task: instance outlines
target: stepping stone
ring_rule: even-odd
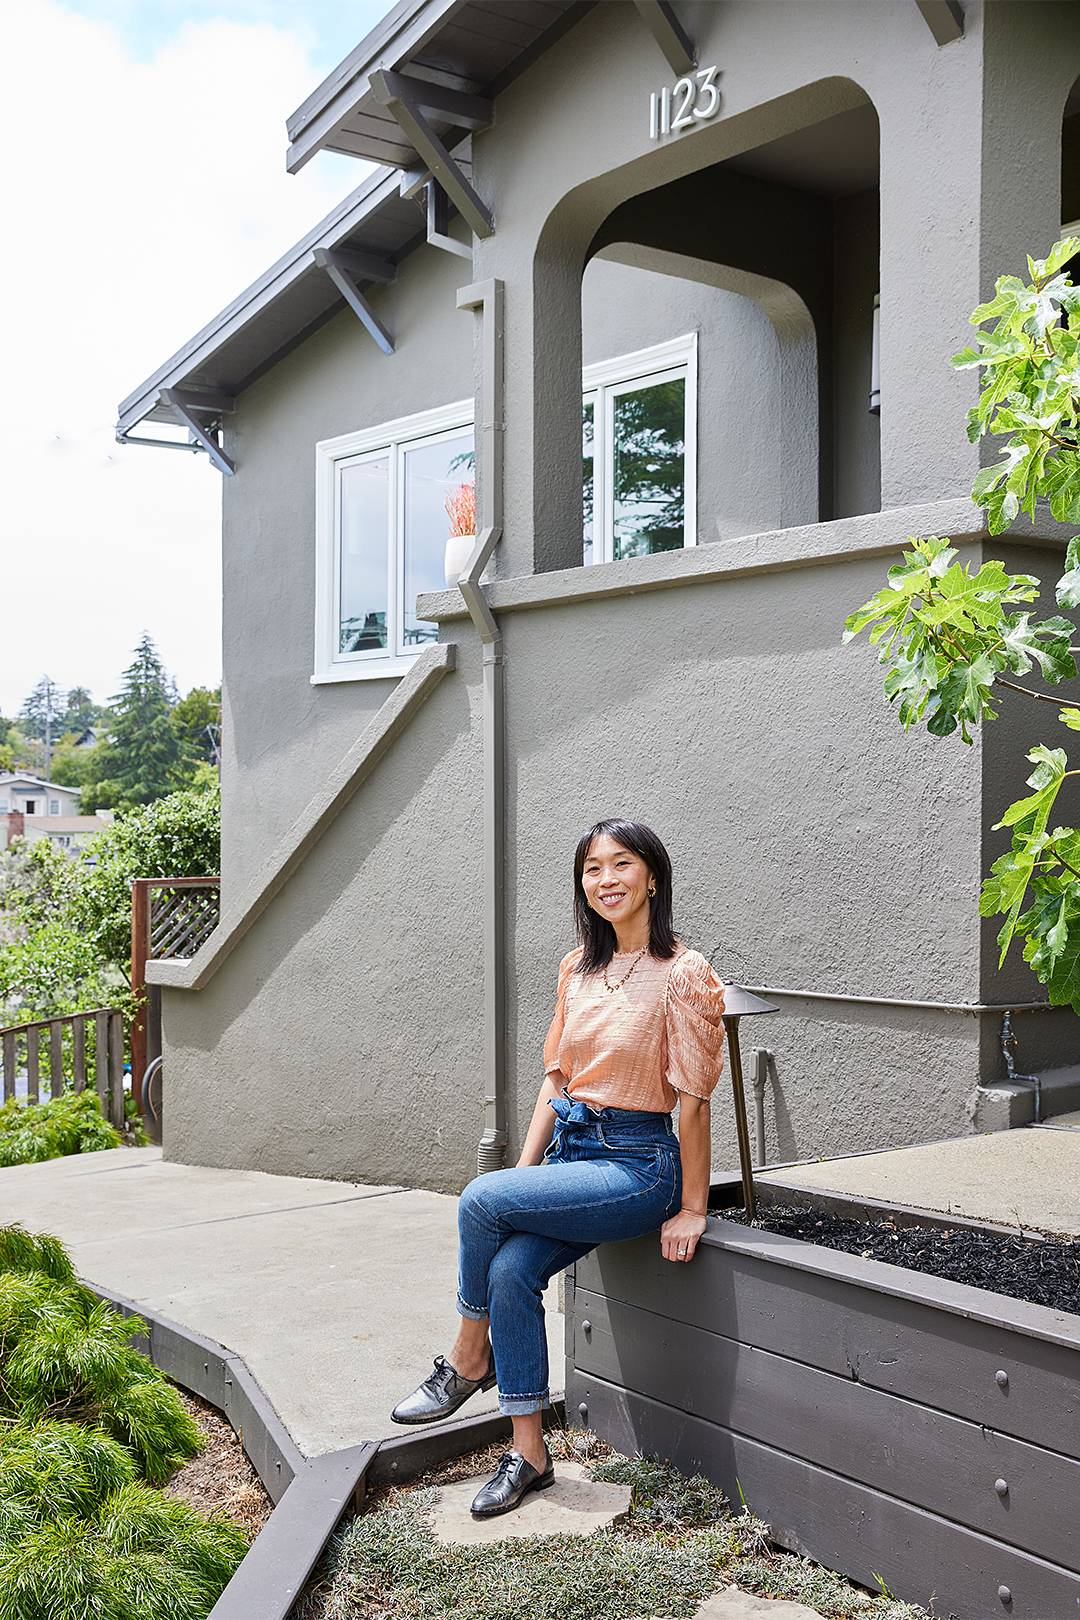
[[[733,1585],[705,1601],[696,1611],[694,1620],[823,1620],[819,1613],[799,1602],[766,1598],[746,1593]]]
[[[436,1538],[441,1544],[478,1545],[538,1535],[587,1535],[597,1529],[611,1526],[629,1513],[632,1487],[589,1480],[581,1464],[557,1460],[555,1485],[544,1492],[528,1494],[519,1508],[493,1519],[474,1519],[470,1513],[471,1502],[490,1473],[440,1487],[440,1497],[432,1512],[432,1527]]]

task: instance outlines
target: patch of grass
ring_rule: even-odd
[[[13,1098],[0,1107],[0,1168],[42,1161],[73,1154],[115,1148],[122,1145],[120,1135],[103,1116],[96,1092],[85,1090],[79,1093],[69,1092],[43,1103],[27,1104]]]
[[[633,1486],[630,1518],[614,1528],[587,1536],[532,1537],[473,1547],[439,1545],[429,1529],[428,1514],[438,1495],[435,1488],[390,1490],[375,1508],[337,1532],[315,1578],[293,1611],[291,1620],[521,1620],[628,1620],[641,1616],[691,1616],[704,1598],[732,1582],[759,1595],[797,1597],[833,1620],[927,1620],[923,1610],[870,1594],[804,1560],[770,1551],[767,1526],[748,1512],[732,1515],[722,1494],[704,1478],[687,1479],[665,1462],[612,1455],[592,1468],[594,1478]]]

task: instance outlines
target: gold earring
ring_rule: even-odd
[[[653,885],[648,888],[647,892],[649,897],[655,897],[656,891],[655,885]]]

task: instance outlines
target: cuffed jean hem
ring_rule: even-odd
[[[507,1396],[499,1395],[499,1410],[502,1415],[519,1416],[528,1415],[551,1407],[550,1395],[546,1392],[539,1396]]]
[[[463,1300],[459,1293],[456,1302],[459,1315],[468,1319],[476,1321],[486,1320],[489,1315],[487,1308],[475,1307],[468,1304]]]

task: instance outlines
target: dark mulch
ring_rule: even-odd
[[[852,1253],[1065,1312],[1080,1314],[1080,1241],[1014,1238],[964,1229],[939,1229],[861,1222],[820,1211],[780,1206],[759,1209],[755,1227],[848,1253]],[[745,1210],[724,1210],[722,1218],[747,1225]]]
[[[273,1505],[256,1471],[244,1453],[241,1442],[229,1422],[218,1409],[185,1391],[177,1390],[180,1398],[207,1437],[207,1444],[193,1459],[172,1475],[164,1489],[205,1514],[221,1513],[239,1523],[253,1539],[264,1526],[272,1511]]]

